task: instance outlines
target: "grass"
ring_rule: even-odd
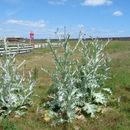
[[[46,100],[51,80],[45,73],[40,70],[41,66],[42,66],[47,69],[51,72],[54,72],[54,60],[53,60],[51,52],[49,48],[44,48],[34,49],[34,51],[30,53],[26,54],[17,55],[17,59],[19,63],[20,62],[25,59],[26,61],[26,74],[30,69],[34,70],[36,67],[38,71],[38,77],[34,95],[36,94],[40,96],[40,98],[34,97],[34,105],[30,107],[27,114],[22,117],[19,119],[15,118],[15,120],[18,130],[37,130],[35,129],[42,130],[63,130],[61,129],[70,130],[74,130],[78,129],[83,130],[129,130],[130,126],[130,42],[120,42],[116,41],[118,42],[112,42],[108,45],[107,50],[109,54],[112,59],[111,66],[111,70],[110,74],[111,78],[105,85],[111,88],[113,92],[113,95],[111,101],[108,106],[112,108],[111,112],[107,112],[102,114],[97,114],[97,118],[95,119],[94,119],[87,117],[87,122],[80,121],[76,120],[71,124],[64,125],[60,125],[55,127],[53,125],[52,127],[50,123],[45,123],[42,116],[42,103]],[[60,55],[62,54],[62,49],[57,47],[58,51],[59,56]],[[36,111],[38,105],[36,104],[40,104],[40,110],[37,114]],[[121,95],[121,99],[120,104],[116,102]],[[76,43],[72,42],[72,46]]]

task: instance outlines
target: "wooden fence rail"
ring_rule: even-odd
[[[38,43],[33,45],[35,49],[36,48],[43,48],[50,47],[49,43]],[[51,46],[54,47],[60,47],[64,45],[60,43],[59,43],[51,43]]]
[[[33,50],[33,46],[30,44],[14,44],[10,43],[12,44],[6,44],[8,45],[7,50],[7,54],[14,54],[18,53],[19,54],[31,52]],[[4,44],[0,44],[0,56],[2,56],[5,51]]]
[[[7,43],[8,47],[7,48],[7,54],[14,54],[18,53],[19,54],[31,52],[34,48],[43,48],[50,47],[49,43],[39,43],[35,44],[23,43],[16,43],[18,44],[14,43]],[[2,43],[0,43],[0,56],[2,56],[5,51],[4,44]],[[63,44],[57,43],[51,43],[51,46],[54,47],[59,47],[63,46]]]

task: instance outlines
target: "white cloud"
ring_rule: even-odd
[[[78,28],[84,28],[84,25],[82,24],[77,25]]]
[[[124,30],[120,30],[119,33],[125,33],[125,31]]]
[[[51,5],[64,5],[66,1],[67,3],[67,0],[61,0],[59,1],[49,1],[48,3]]]
[[[19,20],[11,19],[7,21],[6,20],[5,24],[14,24],[26,26],[31,27],[45,27],[46,26],[45,21],[41,20],[36,22],[31,21],[27,21]]]
[[[111,5],[112,3],[112,1],[110,0],[86,0],[82,3],[80,4],[83,6],[94,6],[107,5]]]
[[[54,28],[46,28],[46,26],[43,30],[43,28],[30,28],[32,29],[25,27],[26,28],[22,27],[23,28],[19,27],[15,28],[16,27],[9,27],[11,26],[5,27],[8,25],[2,24],[4,25],[0,25],[0,29],[1,33],[0,36],[10,37],[15,36],[19,36],[27,38],[29,38],[29,35],[30,31],[33,31],[36,39],[38,38],[42,39],[43,38],[47,39],[45,38],[57,38],[57,37],[54,32],[56,31],[56,27]],[[78,28],[78,25],[74,25],[76,26],[70,26],[68,27],[67,25],[66,30],[66,34],[69,33],[71,34],[71,38],[78,38],[80,30],[81,31],[87,35],[84,37],[88,37],[90,36],[95,37],[99,36],[97,37],[116,37],[120,36],[125,37],[130,35],[130,32],[129,31],[121,30],[110,30],[98,28],[86,27],[85,24],[83,28]],[[64,27],[61,26],[61,28],[59,28],[59,33],[63,35],[64,35]],[[59,25],[58,27],[60,27]]]
[[[72,26],[69,28],[67,28],[67,32],[68,31],[72,34],[71,37],[72,38],[77,38],[79,34],[80,30],[83,34],[86,34],[85,37],[90,37],[88,36],[95,37],[116,37],[120,36],[118,37],[123,36],[128,36],[128,32],[127,32],[123,30],[111,30],[99,28],[87,27],[84,25],[84,27],[82,28],[77,27],[80,25],[75,25],[77,26]]]
[[[123,14],[124,13],[120,11],[116,11],[112,14],[115,16],[122,16]]]

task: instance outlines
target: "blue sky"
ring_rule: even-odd
[[[33,31],[35,35],[35,38],[55,38],[55,34],[54,33],[58,27],[60,33],[63,33],[64,26],[66,26],[67,33],[71,33],[71,37],[75,38],[78,37],[79,30],[87,34],[87,38],[89,36],[97,37],[96,36],[100,37],[123,36],[130,36],[130,0],[0,0],[0,36],[14,36],[29,37],[29,31]]]

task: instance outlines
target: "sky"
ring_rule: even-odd
[[[34,32],[34,35],[36,39],[41,38],[56,38],[55,33],[54,33],[58,27],[60,34],[64,34],[64,27],[66,27],[66,33],[70,33],[71,34],[71,38],[77,38],[79,34],[80,30],[81,31],[86,34],[86,37],[92,36],[93,37],[119,37],[117,36],[125,37],[130,36],[130,0],[0,0],[0,36],[6,37],[17,36],[23,37],[25,38],[29,38],[29,34],[31,31]]]

